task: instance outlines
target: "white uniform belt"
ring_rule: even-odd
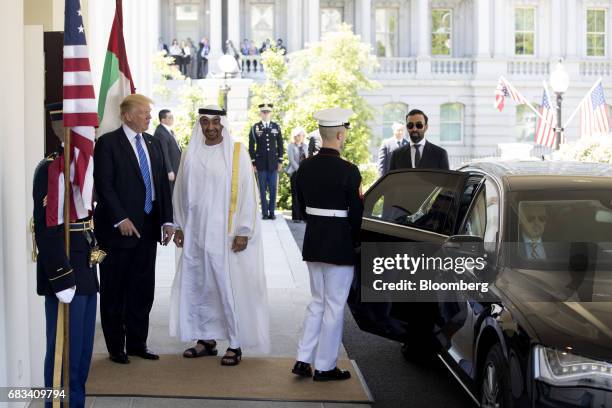
[[[348,215],[348,210],[324,209],[310,207],[306,207],[306,213],[310,215],[320,216],[333,217],[337,217],[346,218]]]

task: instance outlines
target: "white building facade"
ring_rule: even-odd
[[[430,119],[429,138],[447,148],[452,156],[462,158],[494,154],[499,143],[532,142],[537,117],[525,106],[516,106],[510,101],[502,113],[493,108],[494,91],[498,77],[502,74],[535,105],[540,105],[543,89],[542,81],[547,80],[557,61],[562,58],[571,80],[570,88],[564,97],[563,115],[564,121],[597,79],[603,77],[604,90],[612,97],[612,43],[610,35],[612,1],[608,0],[226,0],[160,0],[159,36],[168,44],[173,40],[209,38],[216,52],[229,39],[238,47],[244,39],[252,40],[259,48],[264,39],[283,39],[289,53],[301,49],[344,22],[351,25],[364,42],[370,43],[381,64],[372,77],[382,83],[383,88],[363,94],[377,110],[377,121],[372,124],[374,142],[389,134],[392,121],[401,120],[409,109],[418,108],[426,112]],[[568,140],[577,139],[579,123],[577,116],[567,128]],[[258,79],[263,77],[262,72],[245,71],[242,76]]]

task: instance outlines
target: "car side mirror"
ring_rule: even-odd
[[[446,256],[456,257],[460,256],[465,257],[467,256],[472,257],[479,257],[484,256],[484,241],[482,237],[470,235],[453,235],[446,239],[441,248],[443,252]]]

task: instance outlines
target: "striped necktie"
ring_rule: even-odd
[[[142,137],[140,134],[136,134],[136,149],[138,153],[139,164],[141,173],[144,181],[145,187],[145,197],[144,210],[146,214],[150,213],[152,209],[152,189],[151,180],[147,158],[144,149],[142,145]]]

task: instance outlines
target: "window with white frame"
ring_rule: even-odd
[[[383,106],[382,119],[383,117],[382,130],[382,135],[384,139],[391,137],[393,134],[392,126],[394,122],[397,122],[405,124],[405,118],[408,111],[408,105],[404,103],[398,102],[391,102],[387,103]]]
[[[432,9],[431,13],[432,17],[432,34],[431,51],[432,55],[451,55],[452,37],[452,9]]]
[[[587,56],[591,56],[602,57],[606,55],[605,49],[606,43],[606,10],[602,9],[587,9],[586,14],[586,50]]]
[[[274,4],[268,3],[251,3],[250,7],[251,15],[251,39],[254,43],[256,47],[260,48],[266,39],[274,40]]]
[[[378,57],[394,57],[398,56],[398,44],[399,30],[398,26],[399,18],[399,8],[376,8],[375,13],[376,41],[376,53]]]
[[[462,141],[463,133],[463,128],[464,106],[460,103],[447,103],[440,106],[440,141],[443,142],[458,143]]]
[[[515,42],[515,55],[535,55],[535,23],[536,9],[532,7],[520,7],[515,9],[515,32],[514,36]]]
[[[333,32],[338,31],[343,21],[343,13],[344,11],[342,7],[321,7],[320,12],[321,36],[328,32]]]
[[[517,142],[526,142],[530,143],[534,141],[537,121],[537,115],[525,104],[516,106],[516,125],[515,130]],[[539,109],[539,105],[533,103],[534,109]]]
[[[188,38],[192,38],[193,39],[198,38],[199,32],[198,28],[199,28],[198,22],[200,9],[198,4],[191,4],[186,4],[175,5],[175,31],[174,36],[179,42]]]

